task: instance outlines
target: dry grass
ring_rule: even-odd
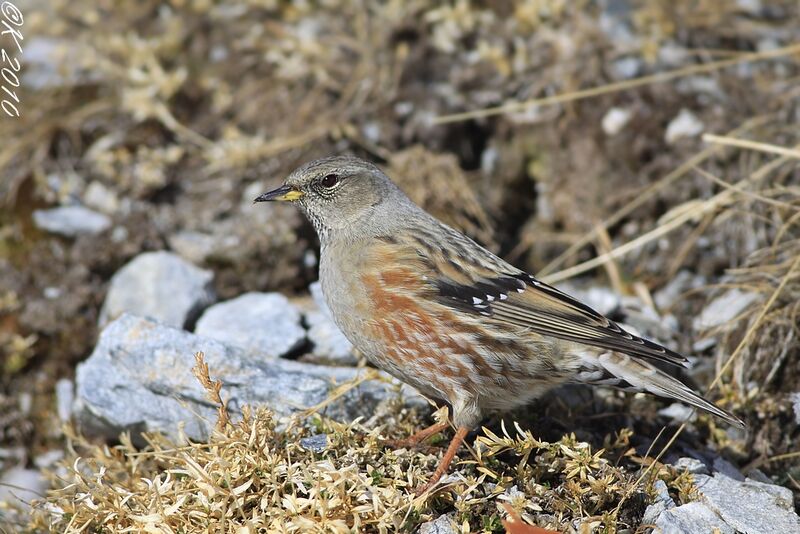
[[[527,523],[560,530],[598,528],[607,533],[637,527],[648,485],[636,480],[629,468],[645,462],[630,447],[628,431],[606,438],[605,446],[598,450],[568,434],[555,443],[543,442],[515,424],[510,431],[504,424],[499,435],[484,428],[467,452],[460,453],[457,471],[431,493],[415,498],[413,489],[427,479],[435,468],[441,450],[391,450],[382,443],[421,423],[413,414],[399,410],[393,423],[367,428],[357,421],[343,424],[314,415],[303,415],[278,422],[267,409],[245,410],[242,421],[221,423],[209,443],[173,443],[158,435],[147,435],[148,447],[138,450],[124,434],[116,447],[93,444],[74,432],[69,433],[69,452],[45,502],[38,503],[28,529],[58,532],[350,532],[378,532],[411,531],[422,522],[449,512],[463,532],[503,532],[503,519],[521,518]],[[691,499],[691,480],[660,464],[655,475],[667,480],[679,499]],[[213,398],[219,398],[219,391],[201,360],[194,372]],[[309,448],[305,439],[325,434],[322,450]],[[636,503],[618,508],[623,494],[637,493]],[[228,420],[222,403],[219,412]]]

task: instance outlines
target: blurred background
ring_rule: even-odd
[[[756,467],[800,496],[797,444],[800,436],[800,151],[800,7],[796,1],[739,0],[455,1],[249,1],[175,0],[168,2],[20,0],[15,3],[24,16],[18,117],[0,116],[0,454],[0,469],[35,469],[33,458],[62,445],[56,383],[72,380],[76,364],[93,352],[100,311],[113,274],[142,252],[167,250],[212,273],[215,298],[223,301],[250,291],[278,291],[289,297],[304,296],[317,276],[318,245],[312,228],[292,206],[251,206],[254,197],[279,183],[296,166],[317,157],[350,152],[379,164],[418,203],[508,260],[630,322],[648,334],[693,357],[687,378],[703,391],[717,377],[713,397],[749,422],[746,434],[703,422],[695,438],[740,466]],[[650,425],[660,404],[645,405],[620,424]],[[7,34],[0,43],[9,54],[17,48]]]

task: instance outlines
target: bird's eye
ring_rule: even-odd
[[[328,174],[323,177],[320,182],[321,185],[326,188],[332,188],[339,183],[339,176],[335,174]]]

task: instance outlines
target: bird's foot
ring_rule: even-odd
[[[424,440],[446,429],[450,425],[446,422],[436,423],[419,431],[405,439],[395,440],[386,440],[384,443],[389,447],[398,449],[403,448],[418,449],[423,447],[421,444]]]
[[[449,445],[441,461],[427,483],[419,487],[415,491],[415,495],[419,496],[430,490],[442,477],[446,473],[458,450],[469,432],[469,428],[465,427],[459,427],[455,435]]]

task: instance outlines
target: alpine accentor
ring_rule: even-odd
[[[680,354],[630,333],[580,301],[518,269],[417,207],[376,165],[347,155],[313,161],[292,172],[282,187],[259,196],[255,201],[293,201],[302,209],[318,233],[321,244],[320,281],[334,320],[351,342],[372,363],[429,396],[449,402],[457,431],[442,461],[424,490],[432,486],[445,472],[468,431],[478,425],[487,412],[508,410],[528,403],[552,387],[569,382],[616,386],[677,399],[716,415],[733,424],[743,426],[742,421],[699,396],[682,383],[654,366],[655,362],[682,365],[687,361]],[[415,435],[420,440],[443,427],[436,425]]]

